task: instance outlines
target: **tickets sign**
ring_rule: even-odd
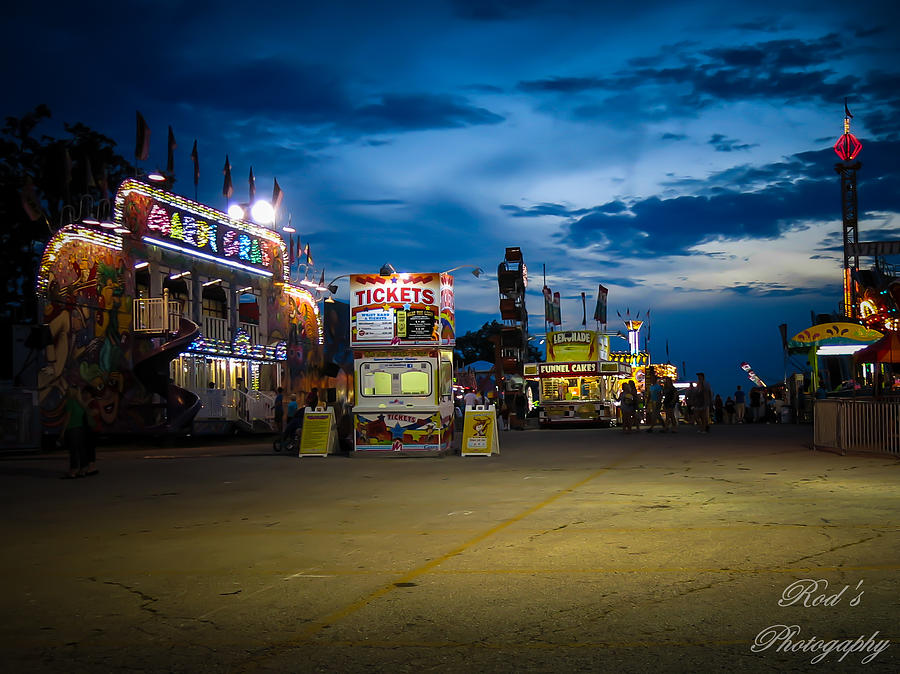
[[[455,317],[453,277],[448,274],[421,273],[417,274],[395,274],[386,277],[378,275],[350,275],[350,316],[351,346],[415,345],[455,345]]]

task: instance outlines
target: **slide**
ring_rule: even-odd
[[[136,377],[148,391],[159,395],[166,400],[166,423],[149,430],[154,430],[166,432],[178,432],[188,430],[201,405],[200,399],[195,393],[177,386],[170,382],[169,369],[170,362],[185,350],[199,334],[199,325],[182,317],[178,331],[170,341],[164,343],[144,356],[141,360],[135,363],[133,370]]]

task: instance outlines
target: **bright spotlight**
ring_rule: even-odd
[[[265,225],[270,224],[274,221],[275,215],[274,209],[270,203],[264,200],[258,200],[252,205],[251,214],[252,219],[255,223]]]
[[[245,219],[245,213],[244,209],[241,205],[237,204],[231,204],[228,208],[228,214],[232,219],[241,220]]]

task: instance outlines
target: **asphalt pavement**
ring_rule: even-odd
[[[900,672],[900,559],[900,461],[888,455],[846,455],[810,450],[810,425],[716,426],[708,436],[683,426],[678,434],[624,434],[618,429],[527,430],[500,433],[501,454],[490,457],[397,458],[295,457],[273,453],[270,438],[241,438],[162,446],[146,441],[99,448],[98,476],[60,481],[66,457],[58,452],[0,459],[0,502],[3,508],[3,617],[0,634],[6,671],[22,672],[648,672]]]

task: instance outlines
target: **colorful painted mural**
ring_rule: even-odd
[[[90,412],[98,430],[112,431],[132,422],[122,413],[126,393],[135,393],[131,373],[133,276],[119,239],[70,224],[58,233],[44,255],[38,286],[45,288],[44,323],[48,326],[51,342],[46,351],[46,363],[38,375],[39,400],[44,427],[57,429],[64,418],[66,400],[71,390]]]

